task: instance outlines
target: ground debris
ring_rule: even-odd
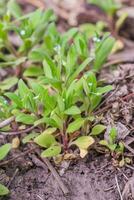
[[[128,199],[132,200],[131,199],[133,200],[134,198],[134,173],[133,175],[128,181],[124,187],[122,194],[123,199],[126,200],[130,200]]]

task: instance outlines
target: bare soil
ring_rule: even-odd
[[[120,198],[116,183],[115,177],[117,177],[119,186],[122,191],[127,181],[131,176],[132,178],[133,170],[126,168],[120,168],[120,169],[113,167],[109,158],[105,158],[104,155],[98,156],[91,156],[94,154],[90,154],[89,157],[84,160],[80,161],[76,161],[76,163],[72,162],[66,172],[62,175],[62,179],[68,188],[69,192],[68,196],[64,196],[61,190],[52,175],[48,170],[41,167],[37,167],[33,166],[28,170],[20,170],[15,178],[12,182],[10,188],[11,194],[7,197],[3,198],[3,200],[35,200],[41,199],[46,200],[101,200],[120,200]],[[15,170],[14,168],[6,170],[6,174],[12,175]]]

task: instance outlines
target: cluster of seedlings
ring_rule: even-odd
[[[50,157],[54,158],[58,156],[67,159],[73,155],[83,157],[87,155],[89,147],[93,147],[97,143],[106,147],[112,152],[123,153],[124,148],[122,143],[116,143],[117,132],[116,128],[112,128],[109,135],[109,141],[99,139],[98,136],[105,131],[106,127],[102,124],[98,124],[97,118],[94,114],[95,110],[100,103],[104,95],[114,88],[110,85],[106,85],[96,79],[97,74],[102,67],[113,48],[115,40],[109,33],[105,33],[101,38],[95,34],[89,49],[89,41],[87,35],[76,28],[72,28],[63,34],[59,33],[56,27],[56,17],[51,9],[45,12],[38,10],[32,13],[22,16],[18,5],[12,3],[9,7],[14,9],[14,19],[12,15],[12,10],[6,14],[0,22],[0,68],[12,69],[12,76],[8,75],[0,82],[0,121],[4,121],[8,119],[12,118],[17,127],[21,130],[25,129],[29,127],[33,127],[33,131],[23,138],[21,142],[25,145],[30,142],[40,145],[42,157]],[[12,143],[7,143],[0,146],[0,161],[5,158],[12,148]],[[7,188],[0,184],[0,196],[5,195],[9,192]],[[11,130],[11,126],[7,125],[0,130],[4,135]],[[14,44],[10,36],[18,38],[19,44]],[[112,14],[115,9],[115,7],[111,11]]]

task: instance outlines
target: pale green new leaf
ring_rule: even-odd
[[[8,188],[1,184],[0,185],[0,196],[3,196],[8,194],[9,192]]]
[[[59,155],[61,152],[61,146],[57,144],[55,145],[50,146],[48,149],[47,149],[41,153],[41,157],[53,157]]]
[[[107,127],[101,124],[99,124],[97,125],[92,128],[91,135],[97,136],[98,135],[102,133],[106,128]]]
[[[97,48],[95,57],[94,66],[94,70],[95,70],[97,71],[101,69],[101,68],[105,62],[112,49],[115,42],[115,39],[111,37],[107,37],[105,38],[101,41],[101,42],[100,46]]]
[[[114,89],[112,85],[107,85],[109,86],[102,87],[98,87],[96,91],[97,93],[101,95],[106,93],[109,92]]]
[[[65,114],[70,115],[76,115],[81,113],[81,111],[77,106],[73,106],[64,111]]]
[[[7,155],[11,149],[11,145],[12,144],[8,143],[3,145],[0,147],[0,160],[4,159]]]
[[[67,81],[69,85],[76,77],[77,79],[77,77],[80,73],[81,72],[86,68],[91,61],[91,58],[87,58],[81,65],[80,64],[71,76],[70,75],[68,81]]]
[[[32,132],[34,133],[31,133],[27,135],[22,139],[22,143],[25,144],[27,143],[39,135],[39,133],[38,133]]]
[[[90,136],[82,136],[80,137],[71,143],[77,145],[80,149],[84,149],[87,150],[89,146],[90,146],[95,142],[93,138]]]
[[[85,119],[81,118],[79,118],[77,119],[69,124],[69,125],[67,129],[67,133],[72,133],[78,130],[83,126]]]
[[[37,136],[34,140],[34,142],[38,144],[39,146],[43,147],[48,148],[54,144],[56,143],[55,137],[53,135],[45,133],[40,134],[38,137]]]
[[[36,122],[36,117],[33,115],[22,113],[18,113],[16,117],[16,121],[19,122],[30,125],[34,124],[35,120]]]
[[[0,89],[3,90],[9,90],[10,89],[17,84],[18,80],[18,78],[16,77],[11,77],[4,80],[5,81],[0,82]]]

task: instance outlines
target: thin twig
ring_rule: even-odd
[[[56,170],[52,165],[48,159],[46,158],[41,158],[39,153],[37,153],[37,154],[39,158],[38,157],[39,161],[40,161],[47,165],[48,168],[51,172],[57,182],[65,195],[67,195],[69,192],[68,188],[67,188],[61,179],[61,178]]]
[[[19,169],[17,168],[14,173],[9,182],[7,186],[9,188],[12,182],[16,176],[19,171]]]
[[[106,189],[104,189],[104,192],[107,192],[116,188],[116,186],[112,186]]]
[[[115,179],[118,191],[120,196],[120,200],[124,200],[123,199],[119,185],[117,175],[115,175]]]
[[[110,103],[101,109],[98,110],[93,114],[97,115],[101,113],[101,114],[105,112],[110,108],[111,108],[113,104],[115,101],[115,100],[110,102],[108,102]],[[116,101],[120,101],[122,99],[123,100],[127,100],[132,97],[134,96],[134,93],[129,93],[129,94],[123,97],[119,97],[116,99]]]
[[[125,59],[121,58],[123,59],[117,59],[110,61],[109,61],[105,64],[104,65],[105,68],[111,66],[111,65],[115,65],[125,63],[129,63],[127,62],[131,63],[134,63],[134,59],[132,60],[127,59],[123,58]]]
[[[33,147],[35,148],[32,148],[22,153],[21,153],[17,156],[8,160],[4,161],[0,163],[0,167],[1,167],[8,164],[21,157],[27,155],[27,154],[32,152],[36,150],[34,149],[37,149],[37,147]]]
[[[34,126],[30,127],[26,129],[17,131],[7,131],[9,132],[4,131],[0,132],[0,133],[5,134],[5,136],[9,135],[7,136],[12,135],[10,136],[19,135],[25,133],[27,133],[31,131],[36,127]]]
[[[129,180],[129,179],[120,168],[117,167],[117,170],[122,173],[122,174],[127,181]]]
[[[134,153],[134,149],[129,146],[130,145],[125,144],[125,142],[123,143],[127,150],[128,149],[133,155]]]
[[[15,120],[15,116],[14,118],[13,116],[1,122],[0,123],[0,128],[2,128],[8,125]]]
[[[134,167],[131,166],[127,164],[125,166],[130,169],[134,171]]]

